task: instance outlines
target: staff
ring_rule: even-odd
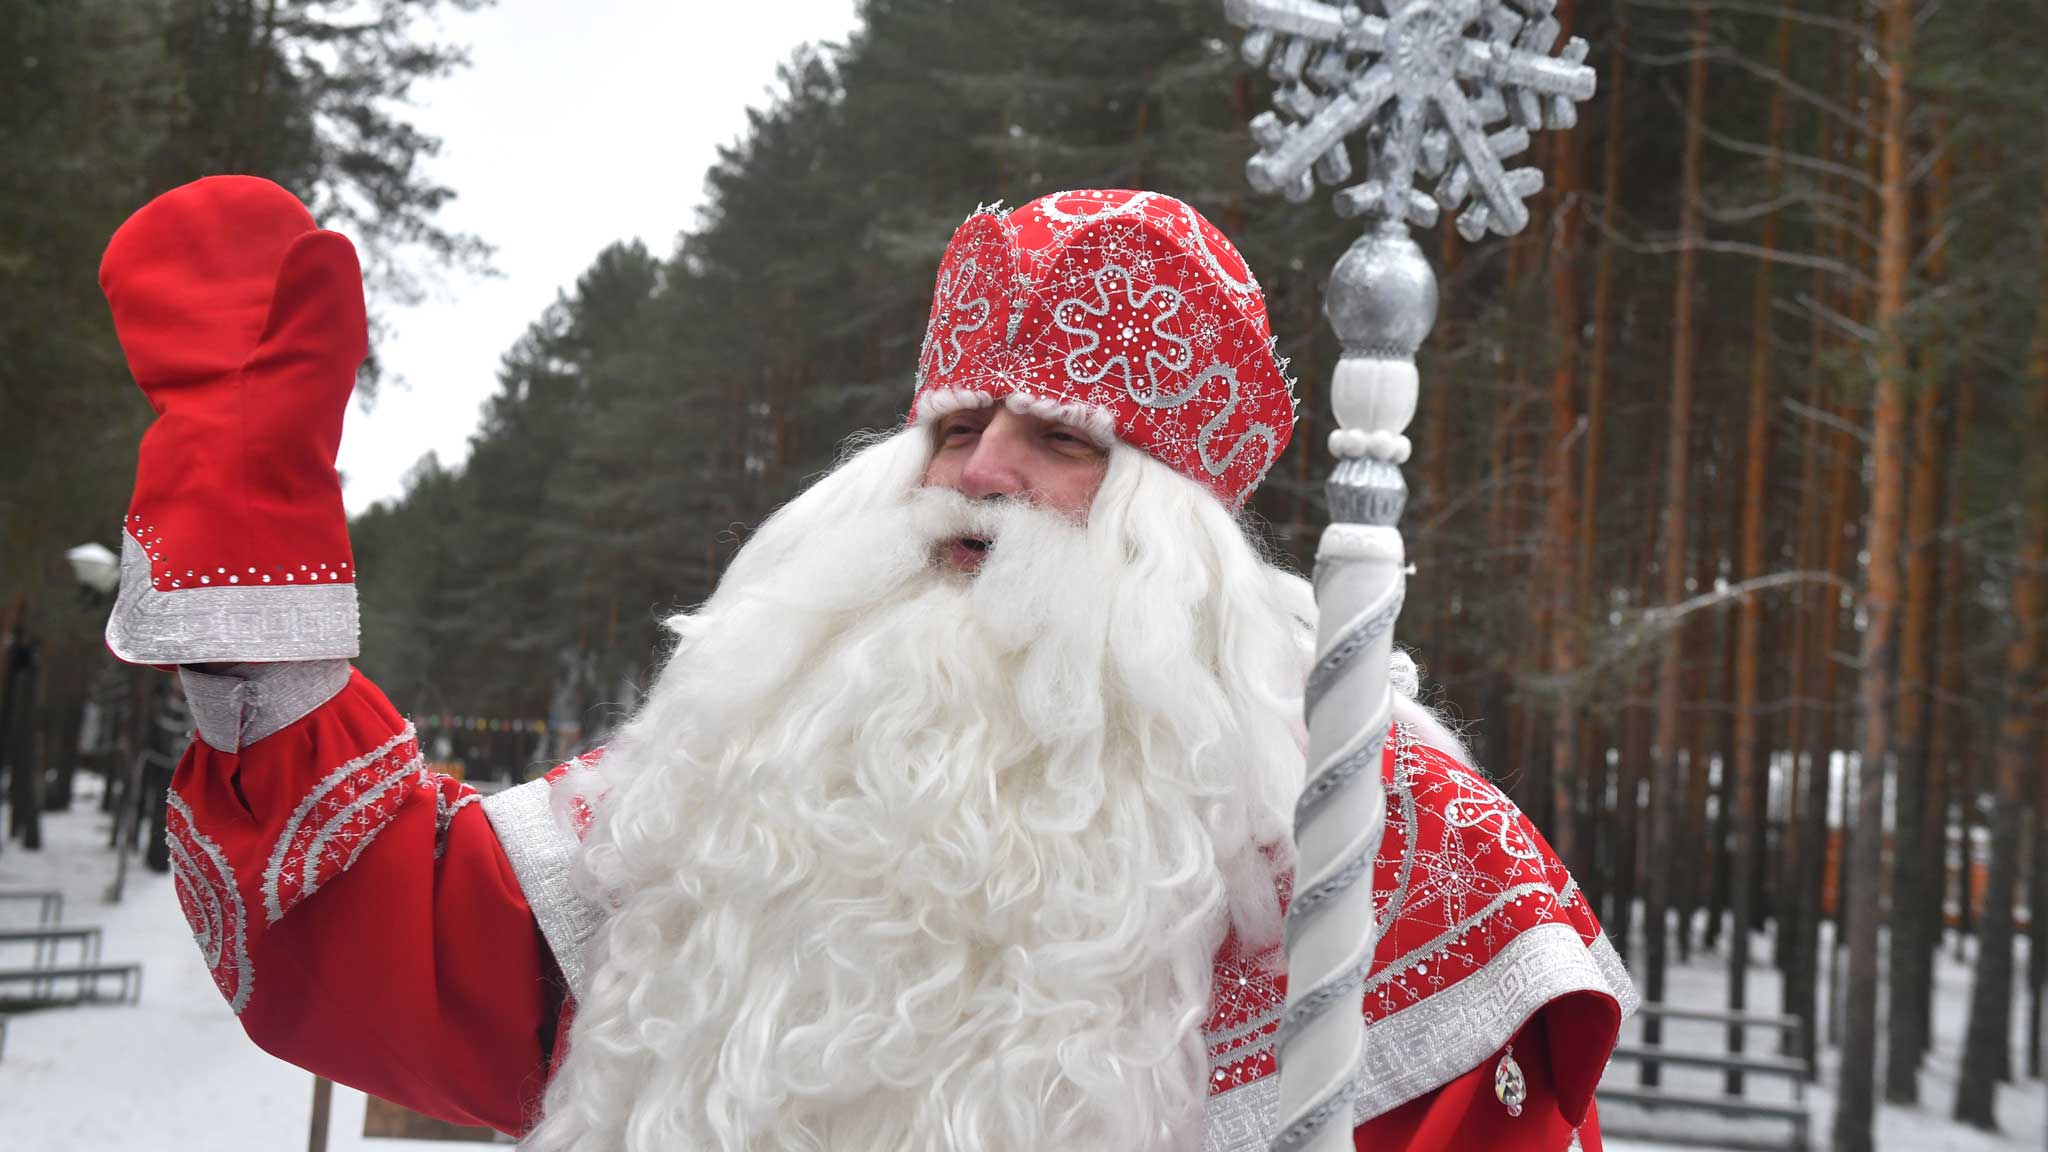
[[[1411,453],[1405,430],[1415,411],[1418,383],[1414,354],[1434,326],[1437,283],[1408,226],[1433,227],[1441,212],[1459,212],[1458,229],[1467,240],[1519,232],[1529,220],[1523,200],[1543,187],[1540,169],[1506,169],[1501,162],[1526,149],[1533,129],[1568,129],[1596,84],[1584,40],[1573,38],[1552,58],[1560,28],[1549,0],[1386,0],[1387,17],[1308,0],[1224,0],[1227,18],[1248,30],[1242,46],[1248,65],[1266,65],[1276,83],[1275,108],[1249,125],[1260,150],[1246,166],[1253,187],[1301,202],[1313,195],[1315,183],[1345,184],[1353,175],[1346,137],[1367,128],[1367,179],[1335,194],[1338,213],[1366,220],[1366,230],[1334,267],[1324,308],[1344,348],[1330,390],[1338,426],[1328,441],[1336,462],[1327,485],[1331,521],[1320,539],[1315,568],[1319,650],[1303,698],[1309,730],[1308,780],[1296,809],[1297,879],[1287,918],[1288,993],[1277,1037],[1281,1081],[1276,1152],[1341,1152],[1352,1147],[1351,1113],[1362,1055],[1361,984],[1374,947],[1371,872],[1386,813],[1378,766],[1392,718],[1387,664],[1405,585],[1405,556],[1398,523],[1408,493],[1400,469]],[[1437,181],[1427,195],[1414,187],[1418,176]]]

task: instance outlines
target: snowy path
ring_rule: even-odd
[[[10,844],[0,858],[0,888],[55,888],[65,893],[65,922],[103,926],[105,960],[142,962],[145,975],[141,1005],[67,1009],[14,1017],[0,1064],[0,1143],[39,1152],[285,1152],[307,1146],[311,1076],[260,1051],[244,1036],[209,979],[176,904],[169,878],[132,865],[124,902],[110,906],[101,899],[114,871],[106,819],[88,794],[69,811],[45,820],[46,849],[34,855]],[[1889,1152],[2037,1152],[2044,1147],[2044,1090],[2039,1080],[1999,1090],[2000,1135],[1978,1133],[1949,1123],[1970,973],[1945,950],[1938,970],[1937,1051],[1922,1079],[1923,1105],[1913,1109],[1885,1107],[1879,1121],[1879,1146]],[[362,1095],[337,1088],[329,1152],[445,1152],[466,1144],[361,1139]],[[1606,1113],[1610,1124],[1710,1139],[1731,1131],[1782,1139],[1783,1124],[1729,1129],[1728,1122],[1695,1115],[1646,1116],[1617,1108]],[[1725,961],[1719,954],[1702,954],[1671,972],[1671,1001],[1719,1007],[1724,1001]],[[1778,979],[1760,938],[1750,1003],[1767,1012],[1778,1005]],[[1722,1043],[1716,1026],[1671,1022],[1666,1043],[1708,1050]],[[1834,1094],[1825,1087],[1808,1089],[1815,1149],[1827,1148]],[[1667,1068],[1667,1085],[1718,1091],[1718,1072]],[[1663,1144],[1610,1138],[1613,1152],[1668,1152]],[[0,905],[0,923],[32,922],[32,907]],[[2015,995],[2015,1037],[2023,1036],[2023,997]],[[0,952],[0,965],[27,961],[27,952]],[[1824,1055],[1824,1083],[1834,1075],[1834,1053]],[[1633,1065],[1622,1064],[1613,1074],[1632,1079]],[[1758,1083],[1759,1094],[1783,1086]]]
[[[1948,1120],[1954,1100],[1971,978],[1969,965],[1956,961],[1951,944],[1943,948],[1936,969],[1935,1049],[1920,1077],[1921,1104],[1913,1108],[1882,1105],[1876,1125],[1878,1148],[1891,1152],[2038,1152],[2045,1147],[2044,1083],[2025,1080],[1997,1091],[1998,1134],[1981,1133]],[[1656,1133],[1684,1132],[1693,1141],[1726,1135],[1782,1141],[1790,1127],[1784,1123],[1740,1122],[1693,1113],[1656,1116],[1618,1107],[1601,1111],[1608,1127]],[[1726,952],[1696,952],[1688,964],[1672,966],[1666,997],[1672,1003],[1718,1008],[1726,1005]],[[1831,1139],[1838,1051],[1822,1047],[1820,1084],[1808,1087],[1805,1098],[1812,1116],[1811,1148],[1827,1149]],[[1772,968],[1769,938],[1759,935],[1753,946],[1748,1000],[1753,1010],[1774,1014],[1781,1003],[1779,974]],[[1701,1051],[1725,1051],[1725,1033],[1718,1025],[1674,1021],[1666,1023],[1664,1042],[1669,1047]],[[1666,1067],[1663,1084],[1682,1091],[1713,1093],[1722,1090],[1720,1071]],[[1750,1079],[1749,1092],[1761,1099],[1789,1101],[1791,1095],[1784,1079]],[[1609,1138],[1606,1146],[1616,1152],[1667,1152],[1668,1145]],[[2016,981],[2013,1001],[2015,1042],[2025,1038],[2024,991]],[[1775,1036],[1752,1030],[1751,1052],[1775,1052]],[[1623,1061],[1608,1072],[1620,1082],[1635,1083],[1636,1065]],[[1631,1021],[1624,1033],[1628,1041],[1640,1040],[1640,1021]],[[2025,940],[2016,956],[2016,977],[2025,973]],[[1881,1080],[1884,1059],[1880,1051],[1877,1069]]]
[[[96,788],[65,813],[50,814],[44,821],[45,849],[31,854],[11,842],[0,856],[0,888],[56,889],[64,893],[64,922],[102,926],[104,960],[142,963],[145,975],[139,1006],[100,1005],[25,1014],[12,1018],[0,1067],[0,1146],[38,1152],[289,1152],[308,1145],[312,1076],[261,1051],[246,1038],[209,978],[173,895],[170,877],[150,872],[131,859],[123,902],[109,905],[102,898],[114,874],[109,818],[99,815]],[[446,1152],[463,1144],[347,1138],[361,1130],[362,1096],[337,1089],[329,1152],[363,1149]],[[0,924],[33,924],[34,905],[0,904]],[[8,945],[0,964],[28,963],[30,952]]]

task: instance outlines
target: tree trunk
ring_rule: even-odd
[[[1533,326],[1525,323],[1508,356],[1510,384],[1518,417],[1510,430],[1506,475],[1517,479],[1514,489],[1505,495],[1502,541],[1508,551],[1499,563],[1522,566],[1523,584],[1535,593],[1527,615],[1514,620],[1516,640],[1502,647],[1507,657],[1501,682],[1504,707],[1496,714],[1505,720],[1506,747],[1495,764],[1512,775],[1511,792],[1535,824],[1549,834],[1554,828],[1552,797],[1553,764],[1536,750],[1549,742],[1537,721],[1541,703],[1519,687],[1548,664],[1549,631],[1553,616],[1545,590],[1548,547],[1540,540],[1546,507],[1538,501],[1548,473],[1548,454],[1542,447],[1543,431],[1535,416],[1543,395],[1531,377],[1532,366],[1549,350],[1541,346]],[[1515,281],[1524,287],[1506,297],[1515,315],[1536,316],[1543,304],[1546,263],[1551,249],[1535,235],[1524,234],[1509,244],[1521,243],[1523,264]],[[1530,162],[1548,170],[1551,149],[1566,138],[1547,133],[1536,140]],[[1489,734],[1501,736],[1504,726],[1494,725]],[[1525,407],[1532,410],[1528,417],[1519,415]]]
[[[1931,661],[1927,653],[1935,588],[1935,562],[1942,490],[1939,365],[1926,363],[1914,411],[1914,451],[1906,530],[1906,598],[1899,643],[1897,751],[1898,776],[1894,804],[1896,828],[1890,946],[1888,1040],[1884,1094],[1888,1103],[1918,1103],[1917,1073],[1931,1026],[1931,939],[1939,939],[1940,922],[1930,917],[1927,891],[1938,886],[1945,857],[1940,789],[1930,782],[1925,735]],[[1945,132],[1937,132],[1935,146],[1942,154],[1935,168],[1928,206],[1928,233],[1936,233],[1947,220],[1951,166],[1945,146]],[[1937,244],[1929,255],[1929,281],[1938,285],[1946,280],[1946,245]],[[1942,353],[1930,350],[1922,359],[1930,362]]]
[[[1969,800],[1969,791],[1957,778],[1951,726],[1962,691],[1961,622],[1969,602],[1964,585],[1964,549],[1960,541],[1940,540],[1942,562],[1934,601],[1938,610],[1934,683],[1925,705],[1926,740],[1924,757],[1930,792],[1922,835],[1933,863],[1917,897],[1921,902],[1923,954],[1916,970],[1923,975],[1917,1006],[1920,1018],[1914,1030],[1923,1056],[1932,1046],[1932,977],[1934,959],[1946,930],[1946,903],[1949,889],[1948,854],[1951,803]],[[1946,527],[1960,525],[1965,518],[1964,469],[1960,466],[1975,417],[1976,393],[1971,374],[1963,373],[1957,381],[1945,436],[1947,461],[1943,519]],[[1946,156],[1934,170],[1938,211],[1933,214],[1933,226],[1938,228],[1946,216],[1951,173]],[[1945,249],[1939,249],[1930,270],[1938,279],[1945,277]]]
[[[1578,418],[1573,401],[1579,364],[1580,318],[1577,258],[1583,219],[1579,190],[1583,135],[1575,129],[1552,141],[1555,162],[1552,173],[1556,210],[1549,261],[1550,324],[1558,343],[1550,387],[1550,438],[1546,448],[1548,501],[1543,535],[1548,579],[1548,664],[1555,683],[1567,686],[1578,671],[1579,598],[1575,593],[1573,520],[1576,513],[1571,447]],[[1566,687],[1556,699],[1550,741],[1551,820],[1546,830],[1558,855],[1575,874],[1586,870],[1577,834],[1582,782],[1578,777],[1579,695]],[[1561,0],[1553,16],[1569,30],[1573,0]]]
[[[1958,792],[1959,863],[1958,868],[1958,927],[1952,955],[1958,964],[1968,960],[1966,944],[1977,932],[1977,891],[1975,883],[1974,832],[1978,824],[1982,781],[1968,750],[1969,734],[1965,731],[1957,735],[1954,786]]]
[[[1624,10],[1617,13],[1609,77],[1602,182],[1601,223],[1593,296],[1590,362],[1588,366],[1585,427],[1580,465],[1577,536],[1575,620],[1591,620],[1596,609],[1601,469],[1613,323],[1614,243],[1625,121],[1627,15]],[[1610,826],[1609,872],[1599,895],[1620,891],[1633,892],[1632,879],[1625,887],[1621,875],[1632,872],[1632,857],[1623,857],[1623,827],[1627,827],[1626,849],[1633,851],[1634,777],[1623,757],[1616,765],[1616,806]],[[1588,809],[1595,814],[1604,800],[1608,768],[1604,751],[1607,738],[1626,748],[1620,713],[1606,724],[1603,739],[1591,742],[1588,779],[1595,783]],[[1630,914],[1624,907],[1604,919],[1618,934],[1619,947],[1626,949]]]
[[[1719,613],[1707,613],[1694,622],[1686,697],[1691,703],[1687,759],[1689,820],[1694,822],[1683,841],[1692,846],[1687,858],[1701,862],[1691,901],[1683,916],[1679,938],[1682,957],[1688,961],[1687,938],[1703,931],[1705,949],[1712,950],[1721,945],[1730,876],[1728,822],[1731,810],[1730,782],[1724,758],[1719,777],[1715,778],[1715,732],[1727,686],[1728,660],[1733,654],[1722,644]],[[1712,482],[1703,487],[1693,522],[1697,530],[1691,590],[1701,593],[1714,587],[1724,541],[1710,532],[1714,522],[1699,511],[1736,505],[1723,499],[1722,485]],[[1703,444],[1713,444],[1711,429],[1699,436]],[[1707,800],[1710,789],[1714,799],[1711,814]]]
[[[1991,860],[1979,925],[1979,942],[1955,1112],[1956,1120],[1987,1131],[1996,1129],[1994,1103],[1996,1082],[2005,1078],[2010,1059],[2010,1028],[2014,932],[2013,907],[2019,867],[2020,807],[2031,746],[2032,717],[2028,702],[2037,672],[2043,595],[2041,569],[2048,559],[2041,516],[2032,513],[2014,577],[2013,602],[2015,637],[2007,651],[2004,707],[1997,758],[1996,798],[1991,817]]]
[[[1732,857],[1733,909],[1728,974],[1728,1007],[1742,1012],[1747,1005],[1748,941],[1757,916],[1752,893],[1762,852],[1758,826],[1757,784],[1759,651],[1761,639],[1761,603],[1752,592],[1740,600],[1737,619],[1732,760],[1736,839]],[[1765,217],[1760,242],[1766,258],[1759,260],[1752,311],[1749,404],[1746,430],[1738,582],[1762,575],[1771,410],[1773,261],[1779,237],[1779,217],[1774,211]],[[1764,197],[1767,203],[1778,195],[1781,178],[1779,150],[1785,131],[1786,101],[1782,84],[1772,87]],[[1790,74],[1792,22],[1782,14],[1776,28],[1775,65],[1780,74]],[[1742,1053],[1746,1030],[1736,1025],[1728,1029],[1729,1052]],[[1743,1091],[1740,1072],[1729,1072],[1726,1089],[1733,1095]]]
[[[1435,680],[1440,684],[1449,678],[1451,597],[1441,555],[1445,512],[1449,502],[1450,468],[1449,429],[1452,419],[1451,399],[1460,389],[1446,376],[1457,332],[1456,294],[1448,295],[1430,338],[1435,357],[1424,410],[1423,510],[1418,545],[1418,579],[1435,584],[1433,610],[1427,621],[1425,659],[1436,661]],[[1438,266],[1439,283],[1453,285],[1461,249],[1455,227],[1441,230]]]
[[[1802,860],[1807,847],[1807,775],[1813,771],[1803,756],[1811,708],[1807,698],[1812,673],[1811,644],[1817,612],[1816,597],[1838,598],[1835,588],[1795,585],[1790,603],[1793,650],[1790,669],[1789,707],[1784,711],[1782,744],[1788,755],[1786,822],[1780,864],[1784,892],[1777,936],[1776,964],[1786,977],[1781,987],[1781,1011],[1790,1014],[1797,968],[1798,945],[1807,911],[1799,878],[1804,875]],[[1807,421],[1801,455],[1799,501],[1794,551],[1796,568],[1807,572],[1818,567],[1819,535],[1821,426],[1818,421]],[[1817,384],[1810,393],[1818,399]]]
[[[2048,952],[2044,952],[2043,945],[2048,935],[2043,923],[2048,920],[2048,792],[2041,777],[2041,755],[2037,754],[2035,771],[2030,781],[2032,795],[2028,813],[2030,820],[2030,850],[2028,856],[2031,866],[2028,878],[2029,940],[2026,986],[2028,991],[2027,1032],[2025,1044],[2027,1077],[2041,1077],[2042,1035],[2042,998],[2044,983],[2048,983]],[[2048,754],[2048,746],[2038,751]]]
[[[1789,1012],[1805,1021],[1802,1057],[1815,1064],[1819,1046],[1820,928],[1832,899],[1839,928],[1842,904],[1839,885],[1828,887],[1829,818],[1833,789],[1833,757],[1837,744],[1839,713],[1836,702],[1838,667],[1835,652],[1842,614],[1842,595],[1839,587],[1827,584],[1816,610],[1812,659],[1818,666],[1816,701],[1808,727],[1805,836],[1807,846],[1801,858],[1802,921]],[[1847,561],[1847,538],[1860,445],[1839,434],[1823,436],[1822,442],[1832,446],[1827,517],[1822,528],[1824,571],[1839,578]]]
[[[1926,646],[1933,578],[1933,553],[1940,488],[1938,388],[1929,380],[1915,399],[1913,472],[1907,512],[1905,609],[1900,622],[1897,743],[1898,776],[1894,796],[1894,849],[1889,949],[1889,1030],[1884,1096],[1887,1103],[1916,1104],[1919,1057],[1927,1045],[1921,1031],[1925,1019],[1920,1001],[1929,994],[1925,935],[1933,929],[1924,915],[1926,901],[1918,896],[1934,844],[1926,836],[1927,777],[1923,734],[1927,684]]]
[[[1840,593],[1836,587],[1801,584],[1792,589],[1795,611],[1791,709],[1787,709],[1785,743],[1792,765],[1793,784],[1783,867],[1790,886],[1791,931],[1780,930],[1779,965],[1787,973],[1782,989],[1782,1011],[1795,1015],[1792,1004],[1814,1005],[1815,952],[1801,950],[1817,931],[1822,912],[1817,888],[1808,889],[1808,858],[1825,855],[1825,805],[1828,792],[1828,763],[1807,757],[1810,733],[1825,720],[1812,701],[1815,681],[1815,644],[1822,617],[1839,603]],[[1822,526],[1829,504],[1824,504],[1821,461],[1829,439],[1820,421],[1807,420],[1801,462],[1796,552],[1800,570],[1814,570],[1829,551]],[[1811,320],[1806,371],[1809,405],[1817,410],[1829,405],[1824,362],[1831,340],[1822,312],[1816,309]],[[1830,55],[1831,74],[1845,104],[1855,101],[1856,86],[1850,48]],[[1835,161],[1841,135],[1833,119],[1821,119],[1816,154]],[[1825,306],[1836,295],[1834,281],[1826,270],[1815,270],[1811,292]],[[1839,225],[1825,231],[1827,249],[1838,256],[1846,245]],[[1814,1019],[1802,1014],[1808,1025],[1802,1046],[1810,1058]],[[1823,179],[1822,190],[1832,192],[1841,181]],[[1810,797],[1817,797],[1822,810],[1816,812]]]
[[[1625,701],[1621,723],[1617,809],[1618,823],[1614,895],[1611,930],[1627,955],[1640,959],[1641,953],[1632,949],[1632,929],[1636,920],[1635,901],[1642,888],[1644,825],[1649,813],[1644,799],[1651,764],[1650,743],[1653,719],[1650,708],[1633,687],[1641,678],[1639,670],[1626,681]],[[1646,599],[1654,562],[1655,537],[1645,532],[1641,537],[1633,585],[1640,598]]]
[[[5,768],[7,793],[7,828],[0,840],[19,839],[25,850],[40,850],[42,801],[34,738],[39,640],[31,638],[31,611],[26,599],[16,599],[5,630],[0,630],[0,691],[0,768]]]
[[[2006,650],[2003,703],[1996,763],[1997,776],[1990,869],[1979,929],[1979,944],[1955,1113],[1956,1119],[1987,1131],[1995,1128],[1994,1089],[2009,1060],[2014,890],[2016,885],[2019,807],[2034,748],[2032,728],[2035,694],[2039,692],[2042,615],[2048,593],[2048,468],[2037,451],[2029,457],[2020,500],[2019,549],[2013,568],[2011,641]],[[2048,432],[2048,291],[2040,290],[2030,369],[2032,443]],[[2048,230],[2048,189],[2044,189],[2042,224]]]
[[[1524,407],[1528,399],[1525,357],[1512,343],[1507,356],[1512,365],[1501,379],[1489,438],[1486,562],[1494,578],[1508,578],[1519,547],[1515,503]],[[1481,713],[1485,720],[1484,748],[1474,749],[1516,803],[1534,816],[1536,807],[1530,803],[1530,774],[1518,771],[1510,752],[1517,730],[1510,709],[1514,673],[1526,649],[1518,641],[1492,644],[1482,666]],[[1508,239],[1503,297],[1511,316],[1520,301],[1523,282],[1536,256],[1536,247],[1525,233]]]
[[[1911,40],[1911,0],[1888,0],[1883,20],[1886,47],[1876,314],[1872,325],[1881,343],[1873,418],[1872,463],[1859,687],[1859,771],[1853,854],[1848,869],[1853,906],[1849,914],[1848,981],[1835,1139],[1836,1152],[1869,1152],[1873,1146],[1874,1080],[1877,1037],[1878,926],[1884,834],[1883,815],[1888,758],[1889,715],[1895,617],[1899,599],[1898,547],[1902,524],[1905,348],[1900,323],[1904,310],[1909,254],[1905,72]]]
[[[1624,707],[1617,735],[1620,753],[1616,769],[1617,787],[1613,875],[1608,915],[1603,919],[1617,948],[1626,956],[1634,956],[1635,901],[1640,891],[1638,862],[1641,823],[1643,816],[1640,796],[1646,774],[1649,719],[1644,708],[1632,703]]]
[[[1784,994],[1785,1012],[1803,1020],[1799,1056],[1814,1067],[1819,1047],[1820,928],[1828,913],[1829,814],[1833,779],[1832,756],[1836,733],[1834,646],[1841,612],[1841,589],[1831,584],[1800,591],[1804,618],[1799,628],[1801,689],[1791,720],[1791,751],[1806,763],[1799,837],[1801,852],[1792,865],[1799,911]],[[1856,446],[1845,442],[1817,419],[1808,422],[1806,470],[1828,478],[1825,502],[1815,498],[1820,485],[1810,482],[1801,494],[1808,558],[1820,556],[1823,570],[1831,577],[1840,577]],[[1835,410],[1824,369],[1834,339],[1818,310],[1812,321],[1807,370],[1810,401],[1816,409]],[[1837,58],[1836,72],[1846,101],[1854,101],[1857,84],[1851,49],[1844,49]],[[1813,293],[1824,305],[1835,304],[1845,295],[1824,271],[1815,271]],[[1835,160],[1844,136],[1831,123],[1822,123],[1820,154]],[[1839,225],[1826,231],[1828,250],[1839,258],[1848,247],[1844,229]],[[1825,454],[1830,466],[1823,473],[1820,462]]]
[[[1584,800],[1579,813],[1578,843],[1585,870],[1575,872],[1589,907],[1598,913],[1605,908],[1611,884],[1611,856],[1613,823],[1606,801],[1611,778],[1605,753],[1613,728],[1598,714],[1589,709],[1582,712],[1577,743],[1578,769]]]
[[[1680,241],[1675,298],[1671,399],[1666,454],[1665,507],[1662,528],[1662,604],[1675,605],[1684,598],[1688,488],[1690,476],[1690,428],[1695,362],[1694,293],[1700,232],[1699,175],[1707,85],[1709,11],[1704,5],[1694,9],[1680,205]],[[1677,784],[1681,674],[1680,628],[1674,628],[1662,643],[1659,663],[1650,828],[1651,844],[1672,844],[1672,820]],[[1665,1000],[1669,908],[1674,860],[1658,858],[1649,870],[1645,931],[1644,995],[1651,1003]],[[1643,1043],[1654,1046],[1662,1041],[1659,1020],[1644,1020]],[[1645,1084],[1657,1084],[1653,1068],[1645,1066]]]

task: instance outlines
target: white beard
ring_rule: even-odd
[[[618,907],[596,942],[594,974],[530,1147],[577,1151],[1148,1150],[1198,1146],[1208,1072],[1203,1037],[1214,955],[1231,927],[1254,947],[1278,940],[1274,871],[1290,867],[1285,822],[1303,772],[1297,711],[1308,642],[1306,585],[1263,564],[1214,498],[1148,458],[1119,447],[1086,527],[1025,507],[970,507],[951,493],[913,490],[930,442],[914,429],[865,450],[762,527],[701,613],[673,622],[682,640],[643,709],[611,749],[581,882]],[[972,579],[935,567],[933,546],[970,527],[996,544]]]

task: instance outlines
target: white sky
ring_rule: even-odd
[[[429,171],[459,195],[439,217],[451,229],[475,233],[496,247],[497,279],[450,275],[431,299],[414,309],[385,309],[390,331],[380,350],[387,377],[373,409],[349,411],[338,462],[351,515],[399,494],[403,475],[430,450],[447,466],[463,461],[484,400],[495,391],[499,357],[609,242],[637,237],[665,258],[702,203],[703,176],[719,147],[740,137],[747,107],[766,105],[776,69],[801,42],[842,41],[855,25],[855,0],[776,0],[772,21],[748,20],[735,0],[502,0],[493,8],[443,18],[442,35],[470,46],[472,66],[418,91],[413,121],[444,144]]]

